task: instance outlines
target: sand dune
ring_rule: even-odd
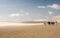
[[[25,26],[23,27],[24,26],[20,27],[22,26],[18,27],[14,27],[4,28],[5,29],[0,28],[0,38],[60,38],[60,24],[56,25],[48,25],[44,26],[40,25],[39,27],[39,25],[33,26]]]

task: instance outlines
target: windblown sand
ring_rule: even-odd
[[[0,38],[60,38],[60,24],[56,25],[45,25],[47,26],[41,25],[29,26],[24,26],[14,27],[10,27],[0,28]]]

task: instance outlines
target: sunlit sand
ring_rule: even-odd
[[[15,25],[18,27],[12,27],[0,28],[0,38],[60,38],[60,24],[56,24],[58,25],[45,25],[47,26],[41,25],[36,25],[34,26],[30,25],[26,26],[25,24],[26,27],[20,26]],[[9,24],[9,23],[8,22],[8,24]],[[12,24],[12,26],[13,26],[13,25]]]
[[[26,26],[37,25],[43,25],[43,23],[18,23],[6,22],[0,22],[0,27],[3,27],[10,26],[8,27],[13,26]]]

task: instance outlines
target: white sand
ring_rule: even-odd
[[[0,22],[0,27],[11,26],[26,26],[37,25],[43,25],[43,23],[17,23],[5,22]]]

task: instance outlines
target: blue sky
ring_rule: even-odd
[[[0,21],[6,21],[17,22],[28,21],[38,19],[44,19],[51,18],[51,17],[60,15],[60,0],[0,0]]]

